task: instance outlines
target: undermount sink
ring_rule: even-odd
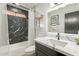
[[[67,44],[68,43],[63,41],[57,40],[49,39],[51,43],[52,44],[56,46],[58,46],[65,47]]]

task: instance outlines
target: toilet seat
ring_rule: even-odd
[[[35,46],[31,46],[27,48],[25,50],[26,53],[35,53]]]

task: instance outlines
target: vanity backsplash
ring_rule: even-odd
[[[60,39],[63,40],[61,39],[66,40],[68,40],[74,42],[75,42],[75,38],[79,37],[78,36],[77,34],[70,34],[64,33],[60,33]],[[53,37],[58,38],[56,37],[57,33],[47,33],[48,38],[49,37]]]

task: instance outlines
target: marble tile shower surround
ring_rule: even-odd
[[[75,38],[79,37],[78,36],[77,34],[70,34],[64,33],[60,33],[60,39],[67,40],[75,42]],[[58,38],[56,37],[57,33],[47,33],[46,37],[47,36],[49,37],[53,37]]]
[[[9,39],[10,44],[17,43],[18,42],[27,41],[27,32],[28,34],[27,30],[28,32],[28,27],[27,23],[29,22],[25,21],[22,21],[27,19],[24,19],[12,16],[9,16],[8,20],[9,26],[8,24],[9,28],[9,35],[10,41]]]
[[[8,24],[9,38],[9,43],[12,44],[21,42],[29,40],[28,39],[28,11],[27,11],[17,8],[7,5],[7,12],[8,20]],[[18,11],[15,11],[16,10]]]

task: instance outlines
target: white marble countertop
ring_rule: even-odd
[[[67,42],[67,45],[65,47],[59,46],[55,46],[55,50],[66,55],[71,56],[79,56],[79,45],[78,45],[74,42],[73,42],[62,40],[59,41],[63,41]],[[51,49],[53,49],[53,47],[52,43],[49,42],[49,39],[55,39],[57,38],[49,37],[40,37],[36,39],[35,40],[35,41],[41,44],[50,48]]]

